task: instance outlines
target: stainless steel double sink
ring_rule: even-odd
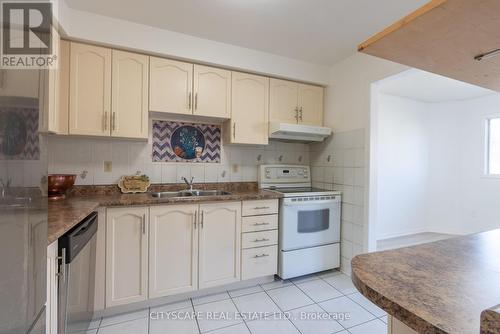
[[[231,193],[229,192],[224,191],[220,190],[182,190],[184,191],[164,192],[157,192],[151,193],[151,196],[155,198],[164,198],[185,197],[192,197],[215,196],[220,196],[231,195]]]

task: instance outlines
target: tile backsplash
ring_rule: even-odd
[[[207,124],[160,120],[152,120],[152,160],[155,162],[184,162],[207,163],[219,163],[221,157],[220,153],[221,149],[221,129],[220,125]]]
[[[61,136],[50,136],[49,141],[49,173],[70,173],[78,175],[76,184],[83,185],[115,184],[122,175],[140,173],[147,174],[153,183],[175,183],[182,182],[181,177],[195,177],[195,182],[257,182],[257,166],[266,163],[284,163],[309,164],[309,145],[300,143],[289,143],[270,141],[269,145],[261,146],[222,145],[220,163],[180,163],[152,162],[152,138],[145,142],[105,138],[85,138]],[[112,166],[112,171],[105,171],[105,166],[110,161]]]
[[[311,171],[314,187],[338,190],[342,192],[341,239],[341,270],[350,275],[351,270],[350,263],[353,257],[363,252],[364,248],[365,224],[365,191],[367,187],[366,176],[366,158],[365,129],[361,129],[346,132],[336,133],[322,143],[311,145]]]

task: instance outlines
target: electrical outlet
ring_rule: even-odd
[[[238,173],[240,168],[241,167],[237,164],[233,164],[232,167],[233,174],[234,173]]]
[[[112,172],[112,161],[104,161],[103,166],[104,173],[105,172]]]

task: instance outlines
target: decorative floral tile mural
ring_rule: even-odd
[[[153,129],[152,134],[152,151],[153,162],[191,162],[214,163],[219,163],[221,154],[221,131],[220,126],[216,125],[196,124],[173,121],[153,120],[152,125]]]
[[[0,160],[40,160],[40,148],[38,132],[38,124],[39,114],[37,108],[11,107],[2,107],[0,110]]]

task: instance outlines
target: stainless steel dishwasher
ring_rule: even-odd
[[[94,312],[95,276],[96,256],[96,234],[98,225],[97,220],[98,217],[97,212],[93,212],[59,239],[60,273],[59,277],[58,326],[58,333],[64,334],[83,331],[87,331],[92,320]]]

